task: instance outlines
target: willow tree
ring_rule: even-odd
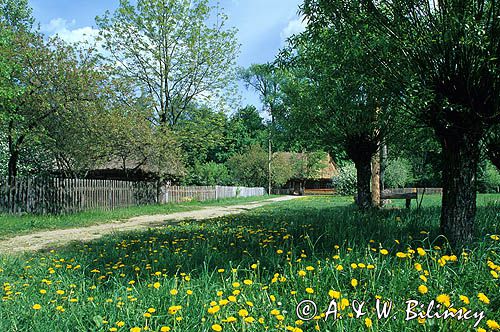
[[[380,142],[389,134],[392,123],[390,120],[394,102],[392,86],[380,78],[380,72],[386,71],[374,58],[364,52],[364,42],[376,47],[386,47],[387,40],[376,36],[372,38],[363,36],[361,32],[342,26],[340,22],[331,22],[325,14],[306,5],[301,10],[308,20],[306,31],[290,40],[290,48],[283,51],[281,55],[294,77],[285,89],[292,105],[288,119],[307,129],[312,125],[316,128],[310,132],[312,136],[320,136],[325,146],[337,145],[342,147],[349,158],[354,162],[357,172],[357,204],[362,209],[367,209],[373,206],[371,196],[372,158],[380,148]],[[369,33],[371,26],[360,27],[364,32]]]
[[[156,124],[174,127],[184,111],[194,103],[203,101],[213,103],[225,102],[231,98],[231,89],[235,73],[235,62],[239,49],[236,39],[236,30],[226,27],[227,18],[218,7],[211,7],[208,0],[138,0],[135,6],[127,0],[121,0],[119,7],[113,14],[107,13],[102,17],[97,17],[96,21],[100,31],[100,38],[110,64],[115,67],[117,75],[131,79],[137,87],[136,93],[142,93],[151,99],[154,111],[149,118]]]
[[[488,0],[450,0],[446,1],[342,0],[327,1],[319,0],[305,0],[305,6],[312,12],[321,15],[311,15],[309,19],[314,22],[321,18],[331,23],[337,22],[350,29],[361,31],[360,27],[368,25],[374,28],[372,33],[390,41],[387,48],[377,49],[368,44],[364,43],[366,53],[371,55],[387,69],[380,79],[393,81],[401,86],[401,98],[407,106],[406,111],[423,124],[431,127],[441,144],[443,163],[442,183],[443,191],[441,218],[441,230],[453,246],[458,247],[472,240],[476,206],[476,177],[482,141],[490,129],[500,121],[500,2]]]

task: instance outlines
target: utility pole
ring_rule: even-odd
[[[272,145],[271,132],[270,130],[268,145],[268,194],[271,195],[272,185],[272,178],[271,174],[272,168]]]

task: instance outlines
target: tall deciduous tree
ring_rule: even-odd
[[[137,93],[145,93],[152,101],[154,110],[149,119],[160,125],[174,126],[179,120],[182,114],[193,102],[210,101],[210,103],[228,101],[232,95],[227,90],[232,86],[235,70],[235,60],[239,50],[235,35],[235,29],[226,28],[226,17],[218,7],[214,8],[210,7],[208,0],[138,0],[135,6],[127,0],[121,0],[119,7],[113,14],[108,13],[96,19],[104,47],[109,54],[110,63],[116,66],[116,74],[132,79],[138,87]]]
[[[315,22],[320,16],[325,24],[339,24],[346,28],[360,32],[365,25],[374,27],[373,34],[390,41],[385,49],[377,49],[366,43],[364,51],[374,57],[387,71],[380,78],[392,81],[402,86],[402,99],[409,105],[406,110],[420,121],[432,128],[442,147],[443,169],[443,195],[441,217],[441,231],[456,248],[472,240],[476,206],[476,176],[480,153],[480,143],[489,129],[500,121],[500,2],[488,0],[412,1],[373,0],[341,1],[306,0],[305,4],[311,13],[320,13],[309,17]]]
[[[314,130],[314,135],[320,136],[343,147],[347,155],[355,164],[357,172],[357,204],[362,210],[372,207],[370,187],[372,173],[371,166],[372,157],[378,150],[381,142],[390,133],[392,113],[394,109],[393,87],[379,77],[377,70],[385,71],[374,58],[363,52],[364,42],[379,48],[386,47],[387,42],[384,38],[364,37],[362,33],[349,29],[342,28],[338,22],[331,22],[320,12],[306,4],[302,10],[305,16],[310,19],[305,32],[291,39],[291,48],[282,52],[281,57],[296,74],[303,75],[302,82],[295,84],[296,88],[306,89],[307,93],[298,93],[299,99],[305,99],[309,104],[302,102],[290,109],[291,114],[290,119],[296,119],[300,123],[314,123],[322,129]],[[363,32],[369,34],[370,26],[363,26]],[[287,93],[293,96],[297,94],[292,87]]]
[[[8,165],[9,178],[11,183],[17,174],[21,152],[28,146],[43,141],[49,131],[62,131],[63,127],[57,127],[55,121],[89,107],[89,104],[98,98],[99,80],[100,74],[96,71],[92,60],[78,56],[74,49],[57,39],[51,39],[47,43],[39,33],[22,30],[12,32],[8,47],[0,46],[1,57],[10,64],[9,78],[7,85],[15,88],[9,94],[3,95],[1,113],[1,125],[7,139],[9,156]]]

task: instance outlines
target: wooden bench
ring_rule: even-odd
[[[336,192],[332,189],[305,189],[304,191],[304,195],[334,195],[335,193]]]
[[[417,200],[418,195],[417,192],[416,188],[411,188],[407,189],[386,189],[382,191],[381,195],[381,199],[405,199],[406,201],[406,208],[410,209],[411,205],[411,200],[413,199]]]

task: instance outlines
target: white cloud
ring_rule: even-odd
[[[41,30],[50,36],[58,35],[62,39],[67,42],[71,43],[82,42],[86,42],[93,43],[99,32],[99,30],[93,28],[88,26],[79,28],[72,29],[76,23],[75,19],[70,22],[62,18],[54,18],[47,24],[41,25]]]
[[[281,37],[282,42],[285,43],[286,39],[287,39],[293,35],[298,34],[302,32],[306,29],[307,24],[306,20],[302,17],[301,18],[297,18],[290,21],[289,22],[287,26],[283,29],[280,35]]]

